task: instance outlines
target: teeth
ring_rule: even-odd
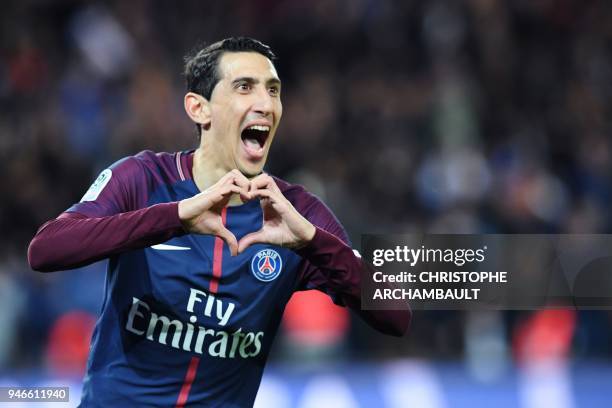
[[[269,126],[261,125],[254,125],[250,126],[246,129],[262,131],[267,132],[271,129],[270,128]]]

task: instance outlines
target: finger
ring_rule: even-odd
[[[210,197],[215,196],[220,194],[223,195],[227,194],[228,190],[227,189],[233,186],[240,188],[234,184],[226,175],[218,183],[211,187],[198,194],[206,197]],[[235,191],[238,192],[238,190]]]
[[[248,190],[248,187],[242,187],[234,185],[231,185],[231,193],[234,194],[239,194],[240,198],[243,203],[250,201],[252,198],[251,194]]]
[[[242,192],[242,188],[238,186],[233,184],[228,184],[230,185],[223,186],[219,191],[220,195],[225,196],[231,195],[234,194],[239,194]]]
[[[270,176],[271,175],[266,174],[268,180],[268,184],[267,186],[270,190],[275,191],[280,194],[282,194],[282,193],[275,180],[274,177]]]
[[[239,192],[240,198],[243,203],[245,203],[253,199],[249,190],[250,185],[250,181],[248,186],[236,186],[239,187]]]
[[[269,188],[278,193],[282,195],[282,193],[280,189],[276,183],[276,182],[273,177],[270,176],[271,183],[269,184]]]
[[[220,186],[226,184],[231,181],[232,181],[236,174],[234,171],[234,170],[231,171],[222,176],[216,184],[216,185]]]
[[[276,197],[276,193],[272,191],[265,189],[257,189],[259,190],[255,190],[250,193],[252,198],[265,198],[272,199]]]
[[[274,204],[281,203],[286,201],[284,196],[279,192],[273,190],[267,189],[259,189],[250,192],[252,199],[259,198],[263,200],[268,200]]]
[[[238,253],[242,253],[245,249],[254,244],[259,243],[266,243],[264,231],[260,230],[255,232],[247,234],[239,241],[238,246]]]
[[[231,176],[228,180],[231,183],[240,187],[241,188],[240,197],[243,202],[248,202],[251,198],[249,193],[251,182],[241,172],[235,169],[230,172]]]
[[[231,171],[232,176],[232,180],[233,180],[235,184],[248,190],[249,187],[251,182],[240,171],[236,169],[235,169]]]
[[[242,190],[238,186],[231,184],[223,186],[218,189],[211,194],[209,198],[213,206],[224,201],[229,200],[232,194],[241,194]]]
[[[251,180],[251,186],[250,190],[252,191],[253,190],[263,188],[270,188],[275,184],[272,178],[268,174],[264,173],[263,173]]]
[[[237,255],[238,251],[238,242],[236,238],[233,233],[231,233],[228,229],[224,228],[223,228],[218,231],[216,235],[217,235],[225,241],[228,246],[230,250],[231,255],[233,256]]]
[[[244,203],[248,202],[248,201],[252,200],[252,196],[251,196],[250,192],[246,191],[245,192],[242,188],[239,193],[241,201]]]

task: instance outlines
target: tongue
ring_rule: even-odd
[[[258,150],[261,147],[258,140],[254,138],[245,138],[244,141],[245,145],[249,148],[254,150]]]

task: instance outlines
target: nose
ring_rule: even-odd
[[[260,89],[260,90],[257,94],[257,99],[253,107],[254,111],[264,116],[268,116],[269,114],[273,113],[274,105],[273,97],[269,94],[267,89]]]

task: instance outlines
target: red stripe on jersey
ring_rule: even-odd
[[[216,293],[218,289],[218,283],[222,273],[222,255],[224,242],[220,237],[215,237],[213,257],[213,275],[210,283],[209,290],[210,293]],[[196,373],[200,358],[196,357],[192,357],[185,379],[177,400],[176,408],[183,408],[187,400],[191,386],[195,378]],[[226,226],[226,219],[227,209],[223,208],[221,215],[223,225]]]
[[[186,374],[184,382],[178,397],[177,402],[175,407],[180,408],[184,407],[187,401],[191,386],[195,378],[197,368],[199,364],[200,358],[198,357],[192,357],[189,367]]]
[[[215,237],[213,257],[213,275],[210,283],[209,290],[210,293],[217,293],[220,278],[222,274],[222,254],[224,242],[223,239],[217,236]],[[222,216],[222,222],[225,227],[226,223],[227,208],[223,208],[221,216]]]

